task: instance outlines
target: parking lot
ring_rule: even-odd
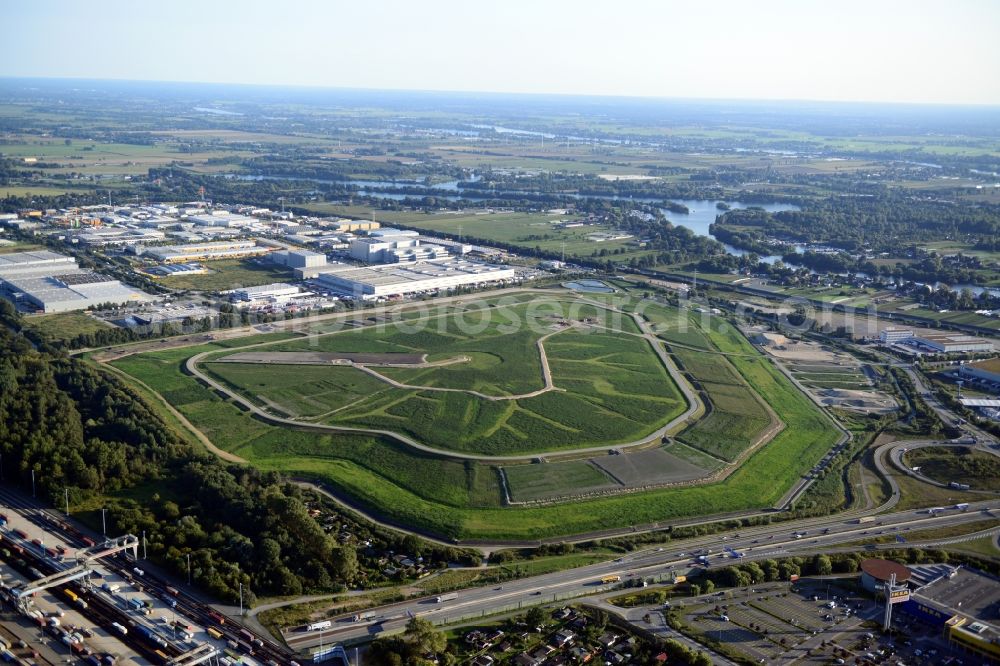
[[[706,638],[723,643],[760,663],[798,662],[805,663],[835,663],[839,657],[851,662],[863,654],[849,648],[865,639],[865,635],[872,632],[871,620],[878,617],[880,612],[873,601],[864,598],[836,580],[811,580],[793,584],[772,584],[717,593],[710,597],[701,597],[693,604],[684,605],[685,623]]]
[[[978,665],[983,661],[947,644],[940,627],[930,626],[901,611],[894,613],[891,631],[883,636],[881,628],[884,607],[855,589],[856,578],[804,579],[796,583],[775,583],[723,591],[691,599],[675,600],[673,608],[681,612],[688,633],[693,632],[699,640],[721,644],[758,663],[845,664],[889,664],[895,666],[921,664]]]

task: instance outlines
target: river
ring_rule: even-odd
[[[395,200],[422,196],[418,194],[404,194],[380,192],[383,188],[400,187],[420,188],[429,196],[452,201],[480,201],[495,198],[497,194],[491,193],[487,196],[472,194],[459,194],[461,182],[476,182],[482,177],[473,173],[468,179],[447,181],[426,185],[423,180],[409,179],[385,180],[343,179],[338,180],[234,174],[224,174],[225,177],[248,181],[273,180],[307,181],[328,184],[352,185],[359,188],[358,195]],[[668,199],[687,207],[687,214],[673,212],[663,208],[659,208],[672,224],[688,228],[696,235],[715,238],[710,232],[710,226],[722,212],[717,206],[719,202],[711,200]],[[731,209],[760,208],[772,213],[790,210],[799,210],[798,206],[778,203],[745,203],[737,201],[724,201]],[[956,292],[968,287],[975,295],[988,290],[993,296],[1000,296],[1000,289],[962,284],[950,286]],[[561,193],[572,198],[595,198],[620,201],[624,197],[601,195],[582,195],[570,193]],[[750,253],[745,250],[723,243],[727,252],[735,256],[743,256]],[[638,202],[657,204],[662,203],[666,198],[636,197],[630,199]],[[762,263],[773,264],[782,259],[781,255],[758,255]],[[793,245],[788,248],[801,253],[809,248],[802,245]],[[525,192],[505,190],[505,194],[521,194]],[[519,130],[509,130],[505,131],[530,134],[535,133]],[[869,277],[865,274],[857,272],[860,277]]]

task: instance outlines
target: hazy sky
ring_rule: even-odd
[[[1000,0],[601,0],[313,0],[0,0],[0,15],[5,25],[0,75],[283,84],[348,87],[719,98],[801,99],[1000,104]]]

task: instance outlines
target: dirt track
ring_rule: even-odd
[[[296,365],[319,365],[334,364],[345,361],[358,364],[375,365],[418,365],[423,364],[426,358],[426,354],[384,353],[343,353],[313,352],[240,352],[221,358],[214,362],[233,363],[250,363]]]

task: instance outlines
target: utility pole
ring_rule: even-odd
[[[243,587],[242,583],[239,583],[239,592],[240,614],[241,622],[242,624],[243,610]]]
[[[106,508],[101,508],[102,514],[102,532],[103,536],[107,537],[106,524]]]
[[[146,542],[146,533],[144,529],[142,532],[143,558],[144,560],[147,559]]]
[[[188,582],[188,586],[192,585],[191,584],[191,570],[190,553],[187,553],[187,564]]]
[[[68,487],[64,488],[65,504],[65,512],[68,517],[70,515],[68,497]]]
[[[32,493],[32,498],[36,497],[35,482],[35,472],[33,468],[31,470]]]

